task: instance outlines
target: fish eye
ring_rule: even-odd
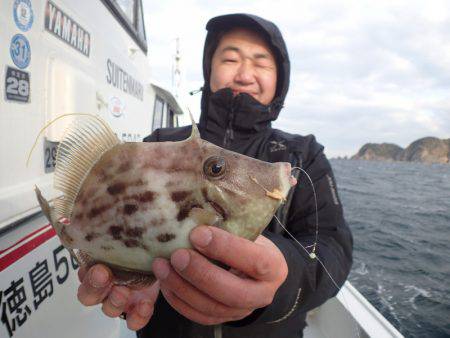
[[[204,163],[203,170],[205,175],[211,178],[221,178],[225,174],[227,167],[225,159],[222,157],[215,156],[208,158]]]

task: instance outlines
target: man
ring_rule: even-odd
[[[348,275],[352,260],[352,237],[344,219],[331,168],[320,146],[312,136],[291,135],[271,128],[271,122],[277,118],[288,90],[290,67],[288,55],[281,33],[274,24],[256,16],[241,14],[214,17],[208,23],[203,62],[204,80],[199,128],[202,138],[225,148],[266,161],[288,161],[306,171],[312,179],[317,196],[318,216],[313,190],[305,174],[298,176],[299,183],[292,191],[285,206],[278,211],[278,217],[295,237],[294,242],[275,219],[254,243],[227,233],[217,228],[200,225],[191,232],[190,239],[196,250],[178,249],[169,260],[155,258],[152,267],[158,282],[151,287],[139,290],[110,285],[111,273],[105,266],[96,266],[87,271],[80,271],[79,300],[86,305],[102,303],[105,314],[114,318],[126,311],[128,328],[138,331],[138,337],[302,337],[306,313],[339,292],[317,260],[310,257],[296,241],[317,254],[325,265],[336,283],[342,285]],[[156,130],[145,141],[182,140],[189,136],[191,127]],[[316,242],[316,215],[319,222],[318,242]]]

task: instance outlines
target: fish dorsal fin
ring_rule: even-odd
[[[198,129],[197,125],[189,109],[189,114],[191,121],[192,125],[192,129],[191,134],[189,139],[200,139],[200,133]]]
[[[105,121],[96,116],[86,115],[77,117],[68,127],[59,145],[56,158],[55,179],[54,183],[55,189],[60,190],[63,194],[63,199],[55,207],[57,213],[63,217],[70,218],[76,198],[87,175],[104,153],[120,143],[120,141]]]

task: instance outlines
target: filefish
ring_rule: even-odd
[[[57,152],[54,187],[63,194],[50,205],[36,186],[35,191],[42,210],[55,230],[61,242],[77,260],[80,265],[91,266],[97,263],[105,264],[113,270],[114,283],[127,285],[148,283],[154,279],[151,269],[152,260],[157,257],[169,258],[172,252],[180,248],[192,248],[189,239],[189,232],[198,225],[204,224],[219,227],[231,233],[254,241],[267,225],[295,182],[289,162],[268,163],[227,150],[201,139],[197,126],[193,121],[191,135],[186,140],[174,142],[121,142],[107,124],[98,117],[92,115],[75,118],[63,137]]]

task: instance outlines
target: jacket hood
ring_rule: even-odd
[[[249,14],[230,14],[212,18],[206,25],[207,33],[204,47],[203,60],[203,67],[204,83],[202,92],[200,125],[206,125],[208,119],[212,118],[208,112],[213,108],[214,100],[217,104],[218,100],[211,97],[219,95],[225,91],[220,90],[213,94],[211,94],[209,82],[211,69],[211,59],[218,45],[221,33],[237,27],[249,28],[261,34],[268,44],[275,56],[277,65],[277,84],[275,96],[272,102],[268,105],[261,104],[255,100],[247,98],[246,100],[257,108],[262,110],[263,116],[254,115],[257,119],[256,123],[260,123],[267,122],[270,126],[270,122],[277,118],[282,107],[289,87],[290,67],[290,63],[286,45],[279,29],[274,23],[257,16]],[[245,96],[250,96],[246,94],[239,94]],[[229,94],[226,94],[228,100]]]

